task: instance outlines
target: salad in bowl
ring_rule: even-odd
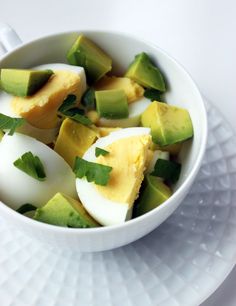
[[[0,62],[0,217],[29,235],[46,243],[65,249],[84,251],[98,251],[112,249],[129,243],[147,234],[159,225],[176,209],[188,192],[199,169],[205,148],[207,131],[205,107],[198,89],[186,71],[174,60],[159,48],[132,36],[119,33],[84,30],[80,32],[59,33],[45,37],[20,45],[3,57]],[[20,43],[15,32],[8,27],[5,41]]]

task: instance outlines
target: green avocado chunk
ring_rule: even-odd
[[[116,119],[127,118],[129,114],[128,104],[126,95],[123,89],[113,89],[111,90],[107,90],[97,91],[95,92],[96,104],[97,111],[100,116],[109,119]]]
[[[1,141],[4,135],[4,133],[1,129],[0,131],[0,141]]]
[[[142,126],[151,128],[151,133],[153,142],[161,146],[171,145],[172,144],[189,139],[193,136],[193,128],[191,119],[188,111],[185,109],[177,107],[156,101],[153,101],[147,108],[143,113],[141,117],[141,122]]]
[[[160,178],[151,175],[147,175],[145,178],[144,185],[144,189],[139,197],[137,201],[136,208],[134,209],[135,213],[135,216],[139,216],[144,214],[144,213],[148,212],[157,207],[169,198],[172,194],[172,192],[170,188],[165,184],[164,184]]]
[[[38,221],[54,225],[77,228],[87,228],[96,227],[100,226],[86,211],[80,202],[66,195],[61,193],[57,193],[53,198],[49,200],[47,204],[42,207],[37,209],[35,214],[34,219]]]
[[[32,95],[42,87],[49,79],[54,72],[51,70],[41,70],[43,71],[38,70],[16,69],[1,69],[0,74],[0,85],[1,89],[7,92],[16,96],[24,97]]]
[[[130,78],[137,82],[139,84],[147,88],[152,88],[160,91],[161,92],[165,92],[166,88],[164,80],[162,75],[159,69],[155,66],[153,64],[150,59],[146,53],[143,52],[137,55],[136,55],[134,60],[130,65],[127,70],[125,74],[125,76]]]
[[[70,64],[84,67],[88,81],[91,83],[95,82],[103,76],[109,71],[111,70],[112,66],[112,59],[101,49],[94,43],[89,39],[83,35],[80,35],[75,42],[69,51],[67,55],[67,59]]]

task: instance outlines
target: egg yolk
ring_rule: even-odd
[[[141,184],[144,177],[144,172],[148,156],[148,149],[151,143],[151,135],[141,135],[137,136],[133,136],[121,139],[116,141],[104,148],[110,153],[104,156],[100,155],[95,162],[112,167],[109,181],[107,185],[105,186],[96,185],[97,190],[106,198],[115,202],[128,204],[130,207],[138,196],[138,195]]]

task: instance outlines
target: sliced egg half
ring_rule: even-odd
[[[140,122],[141,115],[150,104],[150,100],[144,97],[142,97],[136,101],[129,104],[128,109],[129,107],[129,114],[128,118],[120,119],[112,119],[100,118],[97,124],[100,126],[107,127],[121,127],[125,128],[126,127],[139,126]]]
[[[54,71],[60,70],[63,71],[69,71],[74,72],[79,75],[81,80],[80,85],[80,89],[78,90],[79,94],[77,96],[77,101],[81,101],[80,100],[87,87],[86,82],[86,77],[85,72],[83,67],[71,65],[60,63],[52,63],[48,64],[45,64],[36,66],[31,69],[42,70],[50,69]]]
[[[27,122],[16,130],[18,132],[33,137],[42,142],[46,144],[52,143],[55,139],[57,134],[58,134],[59,126],[51,129],[43,129],[35,127]],[[79,100],[86,89],[86,78],[85,73],[83,67],[72,66],[72,65],[52,63],[53,64],[46,64],[37,66],[32,68],[33,69],[43,70],[47,69],[56,70],[62,70],[71,71],[76,73],[80,76],[81,80],[81,88],[79,92],[81,93],[76,99]],[[0,113],[15,118],[19,118],[20,116],[14,112],[11,106],[11,102],[13,98],[13,96],[0,90]]]
[[[9,206],[15,209],[26,203],[30,203],[38,207],[42,206],[59,191],[77,199],[75,184],[75,176],[71,169],[61,156],[44,144],[26,135],[16,133],[12,136],[5,134],[0,143],[0,199]],[[29,151],[40,158],[46,174],[46,178],[44,181],[40,181],[28,175],[14,166],[14,161],[21,157],[25,153]]]
[[[78,195],[84,206],[94,219],[103,225],[108,225],[119,224],[131,218],[134,201],[137,198],[145,170],[149,147],[151,142],[150,129],[141,127],[134,127],[132,128],[123,129],[110,133],[108,136],[100,138],[87,150],[83,157],[85,160],[111,166],[112,168],[109,181],[106,186],[100,186],[86,180],[86,178],[76,178],[76,187]],[[105,156],[100,156],[96,159],[95,152],[96,147],[101,148],[110,152]]]

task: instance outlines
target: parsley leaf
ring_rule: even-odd
[[[90,182],[94,182],[95,184],[104,186],[108,184],[109,179],[109,175],[112,169],[112,167],[92,162],[87,161],[77,156],[75,162],[74,168],[74,172],[77,178],[81,178],[86,177],[87,181]]]
[[[58,110],[62,115],[80,123],[87,126],[92,125],[92,123],[88,117],[84,116],[84,110],[74,107],[76,103],[76,96],[72,95],[69,95],[64,101],[62,105],[60,106]]]
[[[149,88],[145,90],[144,95],[144,96],[152,101],[156,101],[166,103],[163,101],[162,94],[159,90],[158,90],[150,88]]]
[[[109,154],[109,151],[107,151],[98,147],[96,147],[95,150],[95,156],[97,157],[101,155],[105,156],[105,155]]]
[[[92,123],[90,119],[86,116],[82,115],[78,113],[77,114],[70,116],[69,114],[67,117],[71,118],[71,119],[80,123],[87,126],[92,125]]]
[[[13,163],[15,167],[16,167],[30,176],[40,181],[44,181],[46,177],[46,176],[43,165],[38,156],[35,156],[31,153],[33,152],[26,152],[18,159]]]
[[[151,175],[156,176],[163,178],[173,184],[177,182],[179,178],[181,170],[181,164],[174,161],[171,161],[162,159],[158,159],[154,167],[154,171],[151,174]]]
[[[95,92],[93,88],[89,88],[89,90],[88,88],[82,97],[81,103],[88,109],[90,110],[91,109],[95,109]]]
[[[21,214],[24,214],[28,212],[33,211],[37,209],[38,208],[31,204],[27,203],[25,204],[24,204],[17,209],[16,211]]]
[[[73,116],[77,114],[84,115],[85,113],[86,112],[82,109],[77,107],[72,108],[70,109],[65,112],[67,116]]]
[[[75,106],[76,102],[76,96],[74,95],[68,95],[66,99],[64,100],[62,104],[59,108],[58,111],[63,113],[63,112],[67,111],[71,108]]]
[[[8,129],[10,130],[8,134],[11,135],[13,135],[16,129],[21,126],[26,122],[25,119],[21,118],[13,118],[5,115],[1,113],[0,114],[0,129],[3,130]]]

